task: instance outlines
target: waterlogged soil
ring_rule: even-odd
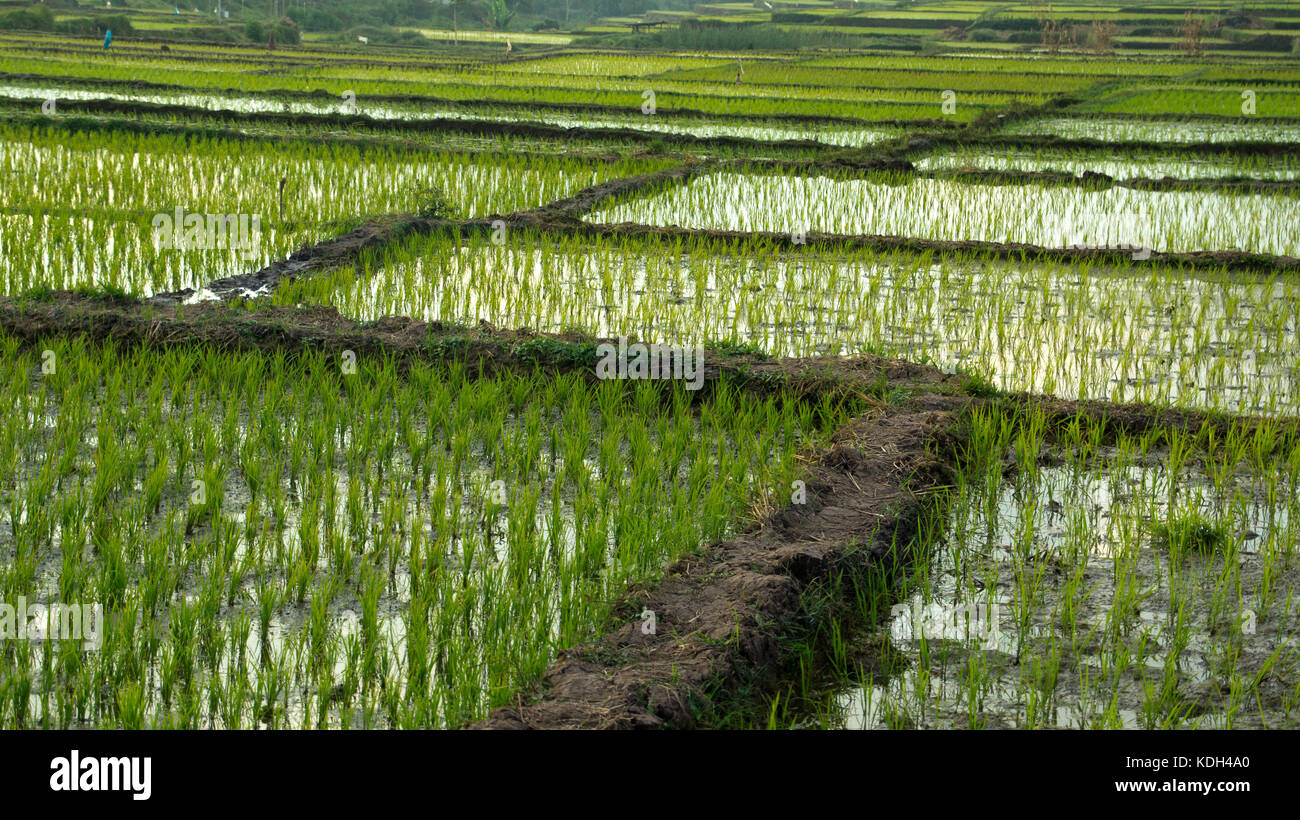
[[[820,176],[786,177],[721,172],[704,176],[651,198],[621,202],[591,214],[590,222],[678,226],[689,229],[772,233],[915,237],[946,242],[1022,243],[1052,248],[1130,246],[1162,253],[1231,251],[1300,258],[1300,241],[1296,240],[1295,200],[1285,195],[1234,195],[1212,192],[1150,191],[1116,187],[1104,190],[1038,184],[978,185],[924,178],[876,182]]]
[[[1300,177],[1300,167],[1293,158],[1260,157],[1251,162],[1233,161],[1231,157],[1203,157],[1135,156],[1129,151],[1123,156],[1061,152],[1048,154],[1041,151],[961,151],[950,153],[941,153],[916,160],[917,169],[925,171],[991,170],[996,171],[1055,172],[1075,177],[1100,174],[1116,180],[1147,179],[1156,180],[1168,177],[1181,180],[1216,180],[1244,178],[1266,181],[1293,181]]]
[[[356,261],[363,251],[391,244],[406,236],[456,231],[470,234],[565,225],[609,199],[690,179],[708,167],[709,163],[689,163],[646,174],[620,178],[584,188],[569,197],[552,201],[538,207],[501,216],[461,222],[410,215],[397,215],[374,218],[348,233],[306,247],[261,269],[215,280],[202,287],[157,294],[150,299],[159,304],[179,302],[190,304],[198,302],[257,297],[271,293],[280,281],[340,267]]]
[[[871,382],[883,373],[895,387],[923,391],[900,406],[878,408],[845,427],[809,468],[803,503],[791,503],[731,539],[711,544],[673,566],[661,583],[631,590],[617,607],[619,626],[601,639],[563,654],[534,692],[522,694],[515,707],[498,710],[477,728],[568,727],[688,727],[707,723],[742,688],[773,685],[785,663],[791,624],[796,624],[803,591],[846,567],[867,568],[894,544],[909,543],[917,534],[928,489],[951,483],[951,425],[967,399],[931,394],[953,380],[919,365],[869,358],[839,362],[783,362],[776,369],[792,374],[833,366],[845,378]],[[10,301],[0,313],[6,331],[34,341],[49,333],[73,333],[149,344],[210,343],[238,347],[240,321],[222,331],[234,310],[217,305],[162,309],[59,294],[53,303],[29,304],[19,311]],[[329,346],[345,337],[359,349],[396,351],[427,336],[433,326],[398,318],[363,328],[331,312],[280,309],[251,313],[241,321],[251,349]],[[1115,414],[1116,424],[1132,430],[1167,420],[1149,409]],[[526,336],[481,328],[446,331],[488,342],[495,338],[522,339]],[[353,634],[355,607],[341,606],[332,611],[344,633]],[[285,617],[273,641],[302,628],[301,613]],[[279,330],[269,335],[255,329],[260,317]],[[123,314],[153,312],[153,317],[138,324]],[[655,630],[644,629],[646,611],[655,611]],[[382,724],[381,716],[357,716],[357,723]],[[388,612],[390,637],[401,627]],[[843,695],[850,713],[853,692]],[[1068,703],[1056,711],[1069,719]]]
[[[999,388],[1114,401],[1150,401],[1255,414],[1299,412],[1295,306],[1300,300],[1300,286],[1291,278],[1192,276],[1176,269],[1073,264],[1024,266],[1014,262],[943,259],[929,266],[884,257],[844,255],[815,249],[758,255],[741,262],[706,253],[677,253],[670,245],[655,253],[637,254],[575,243],[546,251],[526,242],[508,248],[461,246],[456,253],[433,252],[333,286],[328,297],[345,314],[365,321],[392,314],[463,322],[480,312],[550,332],[578,326],[598,335],[612,335],[627,328],[668,341],[689,343],[733,336],[781,356],[850,355],[875,351],[930,362],[951,373],[963,368],[985,373]],[[494,292],[540,293],[539,303],[499,308]]]
[[[808,711],[796,724],[852,728],[1169,728],[1294,728],[1297,722],[1300,616],[1291,598],[1300,579],[1294,487],[1284,487],[1273,502],[1255,477],[1239,472],[1220,490],[1203,470],[1193,469],[1170,481],[1166,456],[1158,454],[1111,469],[1061,463],[1061,454],[1047,454],[1034,480],[1016,474],[978,491],[949,515],[944,535],[924,561],[927,580],[897,598],[884,619],[856,642],[851,667],[859,671],[831,686],[831,708]],[[1224,525],[1223,540],[1216,552],[1187,551],[1175,557],[1153,532],[1154,525],[1170,519],[1170,498],[1177,510],[1198,509]],[[1102,465],[1116,454],[1103,448]]]
[[[836,434],[836,446],[808,482],[808,497],[793,511],[788,510],[758,529],[766,550],[777,549],[767,572],[758,577],[747,569],[735,583],[713,588],[715,573],[697,564],[689,586],[679,588],[675,599],[658,601],[665,628],[672,629],[691,621],[684,613],[688,607],[705,606],[711,613],[703,639],[721,636],[719,620],[735,610],[735,601],[773,594],[782,607],[798,604],[798,583],[767,576],[788,570],[807,580],[829,571],[841,558],[833,548],[853,539],[867,523],[873,525],[894,500],[906,506],[896,526],[909,526],[914,491],[901,486],[917,473],[938,475],[942,470],[927,453],[930,435],[963,399],[929,396],[910,406],[908,415],[882,420],[868,439],[859,424]],[[57,293],[54,299],[0,312],[7,332],[33,342],[53,332],[148,344],[205,344],[225,338],[224,347],[239,347],[227,334],[214,331],[232,311],[225,306],[147,308],[128,300],[108,301]],[[428,338],[430,327],[397,319],[365,330],[324,311],[271,310],[266,322],[281,325],[280,348],[293,351],[283,327],[297,317],[301,320],[296,336],[309,347],[342,328],[387,341],[389,352],[399,352],[403,339]],[[941,387],[949,380],[933,370],[901,362],[866,358],[831,365],[842,377],[863,384],[885,378],[902,385]],[[289,651],[287,641],[300,640],[312,617],[309,606],[288,606],[270,622],[265,646],[259,640],[255,618],[253,634],[245,633],[242,656],[255,659],[262,652]],[[400,595],[409,585],[405,571],[394,572],[395,598],[385,598],[378,615],[380,640],[401,642]],[[299,725],[310,708],[321,708],[314,692],[286,694],[283,711],[247,716],[261,723]],[[357,636],[357,604],[345,596],[325,614],[341,639]],[[638,701],[606,725],[641,725],[657,707]],[[594,713],[584,707],[551,715],[552,725],[589,725]],[[672,684],[661,692],[664,714],[698,695]],[[699,657],[688,676],[711,689],[718,682],[711,663]],[[537,338],[480,328],[472,333],[463,328],[453,332],[477,336],[486,349],[492,338]],[[343,703],[332,705],[320,719],[340,726],[349,695],[339,692]],[[349,714],[352,725],[386,725],[382,713]],[[236,509],[249,500],[246,487],[228,487],[230,508]],[[783,362],[774,365],[788,373],[819,369],[820,364]],[[133,309],[150,313],[143,330],[120,315]],[[773,645],[763,616],[764,634],[747,644],[760,653]],[[272,339],[250,340],[250,349],[269,349]],[[735,659],[736,674],[749,675],[746,659]],[[769,537],[780,520],[779,550]],[[359,347],[373,352],[385,346],[377,340]],[[348,664],[334,657],[334,671],[344,673]],[[243,330],[256,321],[257,313],[246,317]],[[850,488],[866,492],[861,498],[849,497]],[[416,324],[424,333],[401,334]],[[661,725],[662,719],[650,716],[650,724]],[[46,564],[44,572],[55,572],[55,564]],[[811,394],[820,398],[828,384]],[[750,561],[737,557],[737,569]],[[750,357],[740,357],[749,364],[761,364]],[[877,545],[888,543],[882,533]],[[292,534],[293,521],[284,524]]]
[[[604,107],[597,107],[592,113],[582,114],[583,106],[529,105],[517,111],[510,105],[491,101],[442,101],[442,107],[428,103],[415,105],[388,97],[367,98],[358,104],[354,98],[321,100],[314,95],[303,95],[308,99],[180,93],[154,94],[61,87],[56,89],[0,85],[0,96],[37,101],[53,98],[70,102],[112,100],[160,106],[205,109],[212,112],[303,114],[319,117],[361,115],[377,121],[468,121],[513,123],[528,122],[568,129],[609,131],[623,129],[706,138],[735,138],[765,142],[790,142],[809,141],[843,147],[861,147],[899,135],[899,129],[849,128],[813,122],[794,128],[788,124],[754,125],[696,118],[691,112],[674,111],[670,117],[628,113],[624,110],[600,112]],[[85,110],[86,106],[64,105],[65,112]]]
[[[238,575],[218,582],[225,589],[214,629],[229,631],[241,614],[254,624],[215,672],[223,677],[236,674],[235,661],[254,669],[293,652],[312,626],[314,599],[321,594],[317,577],[306,587],[306,600],[296,598],[290,573],[294,556],[302,555],[301,532],[311,521],[304,517],[315,478],[272,475],[282,486],[276,495],[263,486],[256,501],[239,470],[231,468],[220,491],[222,521],[243,534],[232,556]],[[353,483],[363,486],[364,526],[375,533],[390,529],[394,503],[404,511],[401,523],[430,532],[453,528],[442,553],[424,556],[442,572],[482,580],[482,576],[510,563],[513,539],[507,515],[486,512],[493,477],[489,453],[478,443],[466,453],[467,465],[447,495],[447,511],[442,519],[429,518],[430,499],[405,483],[395,484],[390,477],[412,475],[411,453],[396,451],[384,465],[389,481],[368,465],[369,475],[352,472],[344,457],[354,430],[343,437],[330,477],[337,499],[349,499]],[[432,572],[432,566],[412,568],[407,544],[399,544],[396,557],[385,558],[383,546],[354,557],[358,566],[370,560],[387,581],[376,603],[374,625],[363,630],[363,581],[333,597],[326,611],[327,630],[344,647],[351,641],[375,642],[388,665],[404,669],[407,661],[407,617],[411,601],[413,572]],[[567,489],[557,487],[557,477],[583,472],[598,486],[602,467],[593,451],[576,468],[544,450],[537,453],[537,475],[546,477],[531,522],[536,531],[554,534],[548,544],[552,561],[573,561],[581,528],[583,541],[590,542],[590,523],[575,520],[572,478]],[[351,707],[348,696],[320,716],[315,691],[294,685],[276,704],[274,717],[255,703],[248,704],[239,719],[242,726],[302,727],[323,719],[328,726],[392,727],[384,711]],[[56,522],[32,581],[28,605],[47,605],[59,599],[65,536]],[[196,559],[167,604],[148,627],[164,642],[172,629],[170,613],[181,602],[197,608],[209,582]],[[273,572],[285,575],[270,586],[284,596],[263,628],[254,609],[264,577],[261,565],[271,555],[267,527],[274,547]],[[169,486],[154,517],[155,526],[184,518],[191,504],[188,485]],[[0,516],[0,558],[13,562],[12,517],[27,518],[20,505],[5,505]],[[50,402],[43,417],[44,441],[34,449],[57,452],[56,433],[61,413],[58,402]],[[38,677],[29,698],[28,719],[39,726],[45,713],[45,686]],[[162,702],[164,685],[159,660],[145,672],[153,703]],[[332,680],[347,681],[357,658],[339,652],[332,662]],[[186,532],[187,547],[218,537],[209,523]],[[16,479],[20,484],[34,480],[42,465],[38,462],[20,462]],[[93,433],[86,436],[78,462],[89,465],[100,443]],[[606,522],[605,553],[616,553],[618,536],[612,517]],[[557,409],[543,420],[544,432],[574,419]],[[524,421],[512,415],[501,432],[506,439],[518,436]],[[321,547],[321,570],[337,568],[338,556]],[[689,465],[680,465],[677,475],[664,477],[670,485],[690,479]],[[34,667],[40,668],[40,643],[28,645]],[[594,436],[600,437],[600,413],[589,417]],[[60,497],[85,492],[69,484],[60,487]],[[340,531],[350,528],[342,509],[334,522]],[[243,415],[238,436],[247,438],[250,420]],[[559,638],[559,617],[549,623],[551,639]],[[252,555],[249,536],[260,532],[262,540]],[[416,421],[417,436],[430,436],[426,423]],[[626,443],[621,450],[622,463],[633,463]],[[434,664],[432,675],[456,675]],[[486,691],[490,684],[485,674],[475,687]],[[33,391],[41,388],[39,372],[32,375]],[[132,490],[139,497],[145,490],[138,480]],[[380,424],[396,426],[398,420],[389,417]],[[440,439],[435,446],[451,448],[451,443]],[[174,411],[165,405],[164,419]],[[107,409],[95,406],[92,416]]]
[[[250,249],[212,248],[167,248],[156,245],[150,213],[128,212],[113,214],[97,210],[87,212],[25,213],[0,213],[0,287],[13,294],[40,287],[100,287],[109,285],[145,296],[189,283],[196,286],[219,276],[240,276],[246,271],[268,265],[299,247],[310,246],[336,232],[337,228],[304,223],[261,227],[256,235],[245,233]],[[218,240],[223,243],[230,241],[224,234]]]
[[[998,132],[1005,135],[1027,135],[1120,142],[1221,143],[1255,141],[1300,144],[1300,125],[1265,122],[1256,123],[1226,120],[1194,120],[1190,121],[1111,118],[1091,116],[1086,118],[1054,118],[1022,120],[1010,123]]]
[[[700,135],[691,132],[697,129],[684,120],[682,130],[646,130],[639,121],[599,123],[569,127],[527,117],[451,110],[428,116],[380,116],[398,111],[343,108],[344,100],[316,107],[312,104],[265,104],[264,110],[241,111],[236,108],[211,107],[211,98],[203,97],[193,106],[130,99],[112,99],[95,92],[90,99],[70,99],[58,110],[67,115],[126,115],[135,118],[164,118],[189,122],[216,119],[249,130],[291,126],[328,131],[383,131],[421,139],[469,134],[495,138],[564,140],[574,143],[615,140],[643,143],[666,143],[706,151],[710,149],[749,149],[761,151],[818,149],[839,143],[817,141],[817,134],[843,135],[835,138],[850,144],[869,144],[889,137],[885,124],[874,124],[866,129],[845,129],[828,126],[798,130],[790,139],[778,140],[760,138],[779,136],[780,127],[762,128],[721,124],[703,128]],[[489,111],[500,107],[488,101],[484,104]]]
[[[199,93],[188,87],[144,82],[125,84],[112,80],[100,82],[79,77],[75,85],[51,85],[47,77],[35,85],[0,85],[0,96],[16,99],[117,100],[254,113],[271,111],[314,114],[363,113],[377,119],[434,119],[439,118],[526,119],[571,127],[609,127],[640,121],[653,121],[654,115],[643,115],[636,106],[590,103],[493,99],[467,99],[391,94],[338,97],[323,90],[305,91],[274,90],[253,95],[225,88]],[[789,114],[768,117],[769,126],[752,126],[754,118],[743,114],[721,114],[675,107],[660,113],[697,136],[713,136],[714,132],[756,139],[768,131],[786,135],[767,138],[774,140],[814,139],[812,134],[835,135],[840,139],[823,140],[837,145],[862,144],[873,132],[854,118]],[[8,80],[22,82],[39,78],[10,74]],[[586,115],[588,125],[576,121]],[[480,116],[477,111],[501,116]],[[880,133],[898,133],[890,129]]]
[[[435,142],[405,132],[400,120],[391,128],[381,121],[368,128],[350,122],[346,130],[323,128],[318,124],[268,120],[259,123],[245,122],[238,128],[228,127],[219,111],[197,119],[175,120],[162,109],[162,113],[154,114],[135,112],[124,117],[103,118],[71,117],[59,124],[70,131],[107,129],[127,133],[196,135],[228,141],[256,141],[292,139],[305,144],[336,142],[367,148],[379,146],[421,154],[451,150],[495,154],[507,148],[512,154],[561,155],[585,159],[614,161],[629,154],[646,153],[645,139],[593,139],[577,144],[565,139],[515,136],[506,144],[495,134],[447,133]],[[29,101],[0,98],[0,112],[17,123],[50,125],[49,121]]]

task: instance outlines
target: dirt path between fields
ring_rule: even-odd
[[[706,351],[703,397],[722,379],[757,397],[777,395],[816,403],[829,393],[852,398],[866,411],[834,434],[830,448],[815,455],[802,473],[803,488],[734,537],[705,545],[670,566],[658,582],[629,589],[614,608],[612,629],[592,642],[563,651],[538,684],[469,729],[571,728],[688,728],[705,726],[784,680],[797,642],[813,623],[809,594],[844,574],[855,575],[910,560],[910,546],[960,460],[963,410],[982,402],[1041,409],[1049,416],[1049,431],[1080,415],[1107,421],[1108,431],[1136,432],[1158,426],[1267,426],[1270,434],[1300,435],[1300,420],[1233,418],[1211,413],[1006,394],[979,399],[965,394],[966,382],[927,366],[878,357],[787,359]],[[474,375],[506,371],[585,372],[595,380],[596,339],[573,334],[547,335],[394,317],[360,324],[331,309],[209,303],[185,306],[57,292],[42,298],[0,298],[0,332],[30,347],[56,336],[82,336],[96,342],[163,347],[192,346],[225,350],[341,353],[350,349],[360,357],[393,357],[401,370],[413,362],[462,361]]]
[[[630,195],[647,189],[681,183],[709,169],[713,163],[701,162],[677,166],[653,173],[615,179],[583,189],[569,197],[547,203],[537,208],[505,215],[493,215],[480,219],[461,221],[423,218],[415,215],[396,215],[376,218],[341,236],[302,249],[258,271],[215,280],[202,288],[204,297],[221,300],[269,293],[283,280],[352,263],[367,249],[396,241],[406,236],[458,231],[469,233],[495,231],[498,220],[510,229],[529,228],[539,229],[578,224],[580,217],[611,197]],[[148,300],[156,304],[183,302],[196,296],[196,290],[188,289],[157,294]]]
[[[788,647],[807,617],[805,593],[841,573],[855,574],[908,562],[930,494],[943,489],[959,461],[963,409],[989,400],[1039,408],[1058,424],[1077,416],[1106,421],[1106,436],[1170,425],[1195,432],[1205,423],[1220,429],[1266,425],[1274,435],[1282,427],[1300,435],[1300,420],[1230,418],[1215,414],[1093,402],[1075,402],[1025,394],[988,400],[930,393],[921,395],[902,406],[860,416],[837,433],[832,447],[807,469],[805,504],[792,503],[743,534],[707,547],[670,567],[660,585],[630,590],[614,609],[620,625],[595,641],[562,653],[533,690],[517,694],[517,704],[497,709],[469,729],[689,729],[705,725],[742,692],[771,691],[789,668]]]
[[[1081,261],[1124,264],[1140,259],[1148,263],[1175,265],[1186,269],[1300,273],[1300,258],[1235,251],[1179,252],[1146,252],[1140,258],[1132,247],[1054,248],[1022,243],[941,240],[887,235],[855,235],[808,232],[797,246],[788,234],[687,228],[630,223],[606,224],[586,222],[581,219],[605,202],[686,183],[698,176],[734,168],[754,167],[750,160],[710,160],[688,163],[648,174],[615,179],[582,189],[571,196],[528,210],[461,221],[422,218],[414,215],[394,215],[375,218],[348,233],[302,249],[258,271],[214,280],[199,290],[187,289],[153,295],[148,301],[156,304],[184,302],[199,297],[221,300],[271,293],[281,281],[351,264],[368,248],[380,247],[411,235],[432,235],[438,232],[487,235],[503,224],[507,229],[584,235],[613,239],[632,237],[677,240],[721,240],[738,245],[788,244],[792,253],[802,247],[856,249],[926,253],[979,253],[1005,260]],[[858,173],[911,172],[912,164],[889,154],[856,159],[852,164],[837,159],[796,164],[804,172]],[[1182,190],[1192,182],[1135,180],[1161,189]],[[1292,183],[1277,183],[1278,190],[1292,190]],[[986,171],[978,173],[981,180],[995,182]]]
[[[470,729],[692,729],[706,722],[739,691],[775,686],[787,662],[785,645],[801,618],[803,592],[841,572],[856,572],[905,552],[917,534],[927,495],[948,482],[949,469],[930,452],[943,443],[967,399],[927,394],[894,411],[860,417],[836,433],[833,446],[807,469],[805,503],[792,503],[741,535],[709,545],[672,565],[657,586],[629,591],[614,610],[621,624],[595,642],[562,652],[533,692],[519,694],[517,705],[499,708]]]
[[[93,342],[164,347],[194,346],[225,351],[341,354],[348,349],[359,357],[390,357],[403,370],[413,362],[461,361],[478,375],[509,369],[530,374],[537,366],[552,374],[582,371],[595,382],[601,339],[575,334],[546,334],[494,328],[484,321],[473,327],[392,316],[373,322],[359,322],[340,315],[334,307],[293,307],[251,303],[248,309],[236,303],[205,302],[191,305],[110,298],[60,291],[38,298],[0,297],[0,331],[30,346],[51,338],[85,338]],[[779,395],[817,402],[829,393],[872,402],[891,390],[960,392],[962,381],[928,366],[870,355],[847,358],[771,358],[751,353],[733,353],[704,348],[700,397],[708,396],[713,383],[723,379],[760,397]]]

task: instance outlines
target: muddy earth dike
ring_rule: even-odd
[[[858,417],[835,434],[832,447],[807,469],[803,496],[737,537],[713,543],[673,564],[657,587],[631,590],[614,609],[621,625],[593,643],[562,652],[533,692],[518,695],[517,705],[497,709],[469,729],[697,729],[733,700],[737,691],[766,690],[778,684],[787,665],[789,639],[797,636],[804,613],[803,593],[844,573],[856,574],[906,551],[917,537],[927,495],[949,482],[949,468],[931,452],[948,433],[967,398],[927,394],[899,408]]]
[[[465,221],[426,219],[411,214],[378,217],[343,235],[302,249],[258,271],[212,281],[197,292],[190,288],[153,295],[147,301],[154,304],[180,303],[199,295],[205,298],[222,300],[270,293],[283,279],[291,279],[355,262],[366,249],[384,245],[413,234],[430,234],[438,232],[484,233],[494,231],[499,220],[509,229],[528,228],[544,229],[577,223],[580,216],[610,198],[683,182],[714,167],[712,162],[703,162],[677,166],[654,173],[616,179],[583,189],[570,197],[545,204],[535,209]]]
[[[452,119],[448,118],[400,119],[373,118],[362,114],[315,114],[300,112],[254,112],[109,99],[59,101],[60,115],[98,116],[119,115],[140,118],[165,116],[190,122],[213,121],[245,126],[276,125],[306,127],[325,130],[375,130],[421,138],[437,135],[461,135],[542,139],[575,143],[596,140],[666,144],[700,149],[787,150],[824,150],[834,147],[812,139],[768,141],[736,136],[697,136],[687,133],[642,130],[631,127],[569,127],[538,122],[483,119]],[[864,121],[853,124],[858,127],[872,128],[894,124],[942,126],[938,122],[910,121]],[[0,96],[0,100],[15,104],[32,104],[31,100]],[[689,124],[697,120],[690,117],[678,117],[665,110],[664,116]],[[54,118],[33,119],[43,125],[54,124]],[[480,101],[482,107],[502,107],[492,101]],[[821,123],[820,119],[800,122]]]
[[[688,182],[696,176],[732,168],[754,168],[751,160],[710,160],[682,165],[649,174],[616,179],[583,189],[572,196],[528,210],[464,221],[428,219],[409,214],[378,217],[343,235],[300,250],[260,270],[213,281],[197,291],[191,288],[156,294],[147,300],[154,304],[181,303],[198,297],[218,300],[269,294],[282,281],[354,263],[366,249],[383,246],[409,235],[427,235],[435,233],[490,234],[503,224],[511,231],[520,229],[611,238],[630,237],[700,240],[722,240],[738,245],[785,243],[793,253],[807,247],[950,253],[980,253],[1003,260],[1087,261],[1127,265],[1137,261],[1175,266],[1186,269],[1300,273],[1300,258],[1231,251],[1149,253],[1139,261],[1131,249],[1117,247],[1054,248],[1022,243],[934,240],[887,235],[852,235],[809,232],[798,245],[786,234],[684,228],[633,223],[605,224],[584,222],[581,218],[611,198],[631,196]],[[912,172],[912,163],[887,155],[859,159],[851,165],[839,160],[798,163],[797,168],[811,172],[820,170],[844,173],[846,169],[863,174]]]
[[[815,403],[830,392],[855,399],[867,411],[833,434],[831,447],[813,456],[804,473],[802,489],[734,537],[711,543],[674,563],[658,583],[630,589],[614,608],[613,629],[593,642],[564,651],[535,686],[469,729],[571,728],[694,728],[735,707],[752,706],[752,692],[770,691],[785,678],[795,643],[811,625],[808,593],[838,579],[909,562],[912,544],[959,461],[963,411],[982,402],[1044,409],[1055,427],[1079,415],[1105,420],[1108,434],[1170,425],[1194,430],[1207,423],[1218,426],[1267,424],[1274,433],[1300,434],[1300,420],[1258,420],[1146,406],[1067,401],[1029,394],[971,397],[966,379],[917,364],[871,356],[848,359],[778,359],[710,351],[705,356],[705,398],[722,379],[759,398],[770,395]],[[505,370],[585,373],[595,381],[596,338],[498,330],[484,323],[473,328],[395,317],[363,324],[341,316],[332,308],[296,308],[213,302],[185,306],[62,292],[35,298],[0,298],[0,331],[32,347],[53,336],[81,336],[100,343],[298,353],[318,351],[392,357],[402,369],[414,361],[460,360],[477,376]],[[911,397],[890,404],[887,395]]]
[[[799,501],[771,514],[735,538],[713,544],[675,563],[654,590],[633,589],[616,610],[620,627],[591,646],[565,651],[540,685],[540,700],[496,712],[474,728],[572,728],[693,727],[717,700],[726,704],[738,685],[773,685],[785,664],[784,645],[801,613],[801,595],[809,586],[846,570],[857,570],[914,538],[926,492],[945,482],[948,471],[930,449],[970,397],[933,392],[959,390],[960,379],[923,366],[870,356],[832,360],[772,360],[750,354],[733,355],[706,356],[705,376],[710,386],[723,378],[750,391],[816,401],[831,390],[854,394],[874,409],[835,433],[832,447],[810,465]],[[253,312],[231,304],[152,305],[137,301],[56,292],[38,299],[0,299],[0,330],[30,346],[54,336],[85,336],[93,341],[166,347],[197,345],[239,350],[355,350],[360,355],[389,355],[402,362],[456,357],[486,372],[507,367],[586,371],[594,380],[594,344],[482,326],[471,329],[396,317],[365,325],[339,316],[333,309],[259,308]],[[887,384],[916,392],[918,398],[896,407],[874,401]],[[659,618],[652,634],[642,629],[640,615],[650,608]]]

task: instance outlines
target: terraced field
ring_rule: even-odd
[[[420,47],[306,39],[296,47],[162,41],[166,14],[130,10],[134,33],[105,47],[97,36],[0,32],[0,392],[0,604],[90,607],[78,641],[0,632],[0,728],[631,728],[987,727],[1296,728],[1300,692],[1294,599],[1300,555],[1300,61],[1268,39],[1300,14],[1289,1],[1177,48],[1183,14],[1083,2],[1055,9],[961,1],[890,6],[707,4],[662,25],[628,17],[561,32],[471,32],[408,26]],[[727,26],[784,33],[787,48],[698,46]]]

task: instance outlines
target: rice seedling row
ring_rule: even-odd
[[[1300,451],[1280,427],[1185,430],[1155,429],[1105,442],[1097,423],[1078,416],[1050,436],[1042,414],[984,408],[971,414],[965,464],[952,491],[951,512],[937,517],[920,558],[894,596],[872,582],[859,590],[863,614],[874,627],[859,637],[836,637],[828,651],[841,683],[827,691],[814,682],[772,712],[774,724],[909,728],[1287,728],[1296,723],[1297,688],[1296,527]]]
[[[661,195],[611,204],[588,216],[590,222],[670,225],[691,229],[778,233],[812,232],[848,235],[905,236],[937,240],[1027,244],[1059,248],[1081,245],[1129,245],[1161,252],[1236,250],[1281,256],[1300,257],[1294,194],[1231,194],[1211,192],[1158,192],[1115,187],[1105,190],[1043,185],[981,185],[900,175],[871,181],[841,177],[722,172],[700,177]]]
[[[443,216],[484,216],[535,207],[604,180],[663,166],[655,161],[616,160],[609,163],[557,158],[495,157],[489,160],[461,153],[419,153],[374,146],[365,149],[338,143],[306,144],[212,140],[201,138],[0,126],[0,174],[6,194],[5,213],[0,214],[0,278],[8,295],[34,288],[106,287],[140,295],[196,287],[210,280],[260,269],[305,244],[312,244],[342,231],[339,226],[364,215],[426,212]],[[221,236],[209,236],[209,215],[236,217],[233,227],[221,222]],[[193,237],[188,233],[195,215],[204,227]]]
[[[515,232],[504,246],[484,238],[420,237],[363,255],[356,265],[281,284],[272,298],[280,304],[326,304],[363,321],[396,314],[469,324],[479,321],[546,332],[579,329],[601,336],[632,334],[670,344],[731,338],[778,356],[885,354],[986,374],[1001,388],[1116,401],[1146,401],[1251,413],[1296,413],[1300,407],[1295,342],[1300,324],[1300,284],[1291,276],[1192,275],[1175,267],[1094,265],[1088,262],[1022,265],[970,253],[931,255],[805,248],[795,253],[782,243],[747,243],[741,258],[729,243],[635,238],[611,239]]]
[[[697,405],[683,385],[590,380],[582,375],[473,377],[463,366],[414,366],[400,375],[391,362],[363,360],[348,374],[341,354],[235,355],[185,348],[160,352],[53,340],[48,355],[6,339],[0,455],[8,466],[0,500],[0,590],[38,604],[94,599],[105,604],[101,646],[91,652],[79,643],[4,641],[0,724],[9,727],[388,727],[454,725],[481,715],[537,676],[559,647],[571,645],[605,622],[609,603],[628,583],[653,578],[670,559],[722,533],[757,499],[790,483],[798,468],[796,453],[820,437],[811,404],[748,402],[723,385]]]

